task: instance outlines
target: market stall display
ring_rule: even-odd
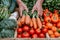
[[[43,8],[43,15],[41,17],[39,16],[37,11],[34,11],[34,13],[31,12],[32,8],[36,2],[36,0],[35,1],[33,0],[24,0],[26,1],[22,0],[24,3],[25,3],[29,10],[29,12],[28,12],[24,10],[22,13],[23,14],[20,18],[19,13],[19,8],[21,7],[17,8],[18,6],[17,4],[16,6],[16,1],[10,0],[1,0],[0,3],[0,38],[60,38],[60,0],[46,0],[44,1],[42,6]],[[14,10],[15,9],[17,10]]]

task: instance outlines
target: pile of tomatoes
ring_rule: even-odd
[[[27,25],[26,25],[22,26],[22,27],[17,29],[17,38],[45,38],[46,36],[46,32],[47,32],[49,31],[45,28],[41,29],[37,29],[31,28]]]
[[[48,32],[47,32],[50,37],[52,38],[56,38],[60,37],[60,15],[58,11],[59,10],[54,10],[53,14],[52,12],[51,12],[47,9],[45,9],[43,14],[44,20],[42,23],[44,28],[47,28],[48,30]]]

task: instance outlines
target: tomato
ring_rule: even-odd
[[[18,28],[17,31],[18,33],[22,33],[22,28]]]
[[[21,38],[21,34],[19,34],[18,33],[17,38]]]
[[[45,25],[45,22],[42,22],[43,25]]]
[[[57,26],[57,24],[55,23],[52,25]]]
[[[48,29],[48,26],[44,26],[44,28]]]
[[[52,13],[50,13],[50,17],[52,17]]]
[[[46,34],[48,31],[48,29],[47,28],[43,28],[42,31],[42,33]]]
[[[34,29],[32,29],[28,32],[31,34],[34,34],[35,33]]]
[[[60,28],[60,22],[58,22],[57,25],[58,28]]]
[[[41,30],[40,29],[36,29],[36,34],[40,34],[41,32]]]
[[[51,20],[53,23],[57,23],[59,19],[57,14],[53,14],[51,18]]]
[[[45,17],[44,20],[46,22],[51,22],[51,21],[50,17]]]
[[[23,29],[25,31],[29,31],[29,26],[24,26]]]
[[[57,28],[53,26],[52,29],[52,31],[56,32],[57,30]]]
[[[46,8],[44,12],[44,13],[48,13],[50,11]]]
[[[23,38],[29,38],[30,36],[31,35],[27,32],[24,32],[22,35]]]
[[[53,29],[52,28],[53,25],[50,23],[46,23],[46,25],[49,29]]]
[[[55,38],[55,35],[53,34],[49,36],[52,38]]]
[[[54,33],[56,37],[59,37],[60,35],[58,32],[56,32]]]
[[[45,34],[41,33],[39,34],[39,38],[45,38]]]
[[[38,38],[38,35],[37,34],[33,34],[32,37],[33,38]]]
[[[58,10],[54,10],[54,13],[58,13]]]
[[[53,31],[52,30],[48,30],[48,34],[51,35],[53,35]]]

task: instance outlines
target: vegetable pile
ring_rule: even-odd
[[[26,11],[25,10],[23,14],[27,14],[25,15],[23,15],[22,18],[19,18],[17,23],[18,23],[17,36],[17,38],[45,38],[46,36],[46,32],[49,31],[45,28],[42,28],[42,24],[40,19],[37,14],[37,17],[36,14],[38,12],[34,12],[34,15],[33,13],[32,18],[28,15]]]
[[[13,32],[15,32],[15,28],[17,28],[17,25],[15,20],[13,19],[5,19],[1,21],[0,24],[0,38],[13,38],[15,33]]]
[[[54,10],[53,14],[50,10],[49,12],[49,9],[45,9],[43,14],[44,20],[42,23],[43,23],[43,27],[47,28],[48,30],[48,32],[47,32],[50,37],[52,38],[56,38],[60,37],[60,15],[58,10]]]

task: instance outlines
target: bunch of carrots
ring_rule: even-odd
[[[19,21],[17,22],[19,27],[21,27],[23,25],[28,25],[32,28],[33,27],[35,29],[39,28],[40,30],[42,27],[42,23],[39,17],[38,16],[37,14],[36,16],[37,12],[35,12],[32,14],[32,18],[30,17],[26,11],[24,11],[23,14],[23,16],[17,20]]]

